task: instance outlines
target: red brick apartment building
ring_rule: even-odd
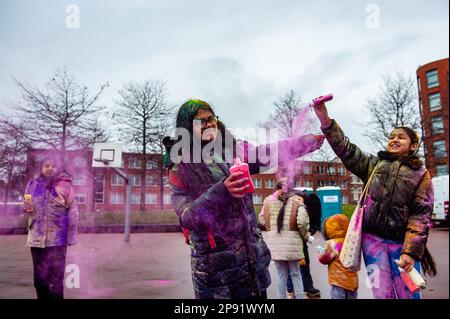
[[[73,178],[73,184],[81,212],[105,212],[124,211],[125,205],[126,186],[123,179],[111,169],[97,168],[92,168],[92,151],[68,151],[66,169]],[[161,196],[159,181],[160,177],[159,164],[162,156],[154,155],[149,155],[150,159],[146,162],[146,176],[145,181],[141,180],[141,168],[143,164],[140,158],[142,154],[136,153],[122,153],[123,157],[122,169],[131,179],[132,186],[131,211],[138,211],[140,207],[141,183],[145,183],[145,210],[160,210],[160,199],[162,195],[164,209],[171,209],[170,190],[167,180],[167,173],[163,175],[164,190]],[[362,190],[362,182],[343,167],[341,162],[337,160],[333,162],[298,161],[298,173],[296,177],[296,186],[316,189],[323,186],[337,186],[341,187],[344,205],[356,203]],[[253,198],[256,205],[261,204],[265,197],[275,192],[276,174],[270,172],[254,175],[255,192]],[[38,149],[32,149],[28,152],[27,167],[27,178],[30,179],[39,173],[39,164],[42,159],[51,155],[53,151]]]
[[[124,211],[125,207],[126,185],[124,180],[111,169],[97,168],[92,168],[92,151],[68,151],[67,158],[71,159],[67,161],[66,168],[67,172],[72,175],[74,188],[78,201],[80,211],[85,212],[105,212]],[[146,177],[143,181],[141,177],[142,160],[140,159],[142,155],[138,153],[122,153],[123,156],[122,169],[131,179],[132,188],[131,203],[131,211],[138,211],[140,207],[141,185],[145,182],[145,210],[151,210],[160,209],[160,200],[161,196],[159,179],[160,177],[159,164],[161,160],[161,156],[155,155],[148,155],[149,158],[146,164]],[[27,171],[28,179],[37,176],[39,172],[39,164],[42,159],[52,154],[52,151],[39,149],[32,149],[28,152]],[[163,208],[168,209],[172,208],[170,200],[170,190],[167,181],[167,174],[164,174],[163,179],[164,186],[163,199]]]
[[[303,188],[312,188],[315,192],[319,187],[330,186],[337,186],[341,188],[342,200],[342,204],[356,204],[363,189],[361,180],[347,170],[338,158],[331,162],[313,161],[297,161],[297,173],[295,177],[295,186]],[[267,172],[253,176],[255,191],[253,196],[254,204],[257,205],[262,204],[263,199],[276,191],[275,187],[277,178],[275,172],[269,171]]]
[[[448,102],[449,78],[449,59],[447,58],[420,66],[417,70],[418,95],[424,135],[425,163],[432,176],[448,175],[449,165],[449,161],[448,157],[449,151],[449,106]]]

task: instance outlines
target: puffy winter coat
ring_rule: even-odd
[[[270,250],[273,260],[280,261],[294,261],[304,259],[303,246],[303,240],[305,240],[309,229],[309,218],[301,197],[296,195],[291,196],[287,199],[283,221],[282,231],[278,234],[277,227],[277,221],[279,213],[283,203],[278,198],[278,191],[265,199],[263,205],[260,216],[260,223],[264,225],[267,231],[262,234]]]
[[[55,182],[49,182],[42,176],[30,180],[26,188],[25,195],[32,195],[33,210],[29,219],[28,226],[27,246],[36,247],[42,248],[55,246],[70,245],[76,244],[77,238],[78,214],[77,202],[75,196],[71,183],[71,177],[66,174],[62,174],[56,178]],[[24,214],[30,214],[28,211]]]
[[[359,285],[357,272],[353,272],[343,266],[339,259],[343,244],[349,224],[349,219],[343,214],[337,214],[325,219],[323,228],[324,238],[327,240],[324,251],[319,254],[318,259],[323,264],[328,265],[328,278],[329,284],[353,291],[357,290]]]
[[[172,186],[171,197],[176,211],[180,219],[182,227],[189,230],[189,241],[191,248],[191,257],[192,275],[196,299],[235,299],[253,297],[257,296],[270,285],[271,280],[268,268],[270,261],[270,253],[257,226],[256,216],[253,206],[252,194],[248,194],[244,198],[238,199],[231,197],[223,182],[230,173],[228,164],[214,162],[209,164],[204,164],[206,169],[212,172],[204,182],[210,186],[205,193],[197,194],[199,186],[192,183],[196,178],[180,178],[179,171],[183,166],[174,165],[169,174],[169,180]],[[260,169],[254,165],[250,165],[251,174]]]
[[[346,168],[356,175],[365,183],[377,164],[379,163],[374,174],[365,203],[363,223],[363,231],[387,239],[404,243],[402,253],[407,254],[416,260],[422,259],[428,236],[430,219],[433,208],[434,199],[430,173],[422,164],[419,158],[414,155],[399,157],[389,152],[381,151],[376,156],[365,153],[355,145],[350,142],[336,122],[332,120],[331,126],[322,130],[335,153],[342,161]]]

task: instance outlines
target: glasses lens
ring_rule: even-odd
[[[218,117],[214,116],[212,116],[208,118],[208,122],[213,125],[216,125],[218,120]]]

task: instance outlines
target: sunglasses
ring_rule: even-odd
[[[208,123],[214,126],[216,126],[218,121],[219,116],[214,116],[212,115],[206,119],[202,118],[194,118],[194,124],[199,125],[202,127],[200,128],[204,128],[206,127]]]

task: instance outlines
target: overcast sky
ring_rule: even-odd
[[[228,127],[256,127],[257,123],[266,119],[273,107],[272,103],[292,88],[300,94],[305,103],[317,96],[332,92],[336,98],[329,106],[330,115],[337,119],[349,137],[368,151],[374,151],[361,134],[361,123],[368,120],[364,110],[367,98],[376,95],[384,74],[393,74],[397,69],[414,78],[417,66],[449,56],[449,0],[408,1],[404,0],[376,1],[351,0],[331,1],[324,0],[310,1],[297,0],[245,1],[168,0],[158,1],[35,1],[1,0],[0,8],[0,108],[7,109],[7,101],[15,98],[18,92],[11,77],[33,84],[41,85],[49,79],[57,67],[65,67],[93,91],[108,80],[110,85],[101,98],[101,103],[111,107],[117,97],[117,90],[126,82],[133,80],[158,79],[167,82],[171,103],[179,105],[189,97],[204,99],[210,102]],[[67,28],[66,22],[73,11],[65,12],[68,4],[77,4],[80,13],[79,28]]]

